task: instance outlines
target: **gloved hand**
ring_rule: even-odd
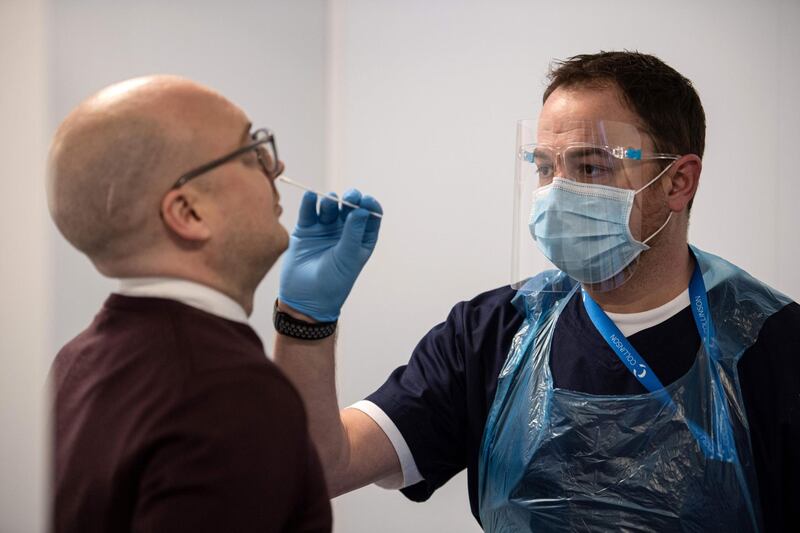
[[[380,204],[370,196],[362,196],[358,190],[352,189],[345,193],[343,199],[363,208],[355,209],[343,205],[340,210],[338,202],[324,197],[317,213],[317,194],[306,191],[301,203],[297,225],[291,235],[288,249],[284,256],[280,279],[279,300],[292,308],[321,322],[338,320],[340,310],[361,270],[369,258],[377,242],[381,219],[368,214],[367,210],[383,213]]]

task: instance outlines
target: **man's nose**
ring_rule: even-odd
[[[567,178],[569,177],[565,174],[566,170],[563,154],[560,152],[555,153],[554,161],[553,176]]]
[[[270,180],[274,182],[276,178],[277,178],[284,172],[285,168],[285,165],[282,160],[278,160],[277,168],[275,172],[270,175],[269,176]]]

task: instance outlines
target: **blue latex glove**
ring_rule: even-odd
[[[317,213],[317,194],[306,191],[301,203],[297,225],[291,235],[288,249],[284,256],[280,279],[279,300],[292,308],[321,322],[337,321],[341,309],[358,275],[372,253],[377,242],[381,219],[368,214],[367,210],[383,213],[380,204],[370,196],[362,196],[358,190],[352,189],[345,193],[343,199],[364,208],[354,209],[344,205],[340,210],[338,202],[324,197]]]

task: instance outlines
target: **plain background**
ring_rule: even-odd
[[[255,124],[273,128],[289,176],[340,193],[353,185],[379,198],[386,212],[380,242],[343,311],[339,341],[339,394],[343,406],[362,398],[381,384],[392,369],[405,362],[417,341],[459,301],[508,282],[516,120],[537,116],[548,65],[555,58],[604,50],[635,49],[657,55],[693,81],[705,106],[709,126],[702,181],[693,212],[689,239],[701,248],[721,255],[792,297],[800,297],[798,221],[794,206],[800,194],[795,162],[800,142],[800,34],[800,3],[795,0],[749,1],[598,2],[365,0],[174,1],[0,0],[0,56],[3,73],[0,138],[2,208],[0,346],[4,368],[0,385],[0,532],[40,531],[44,527],[46,456],[44,378],[58,348],[87,325],[115,282],[103,278],[61,238],[47,216],[43,187],[44,159],[50,137],[67,112],[92,92],[121,79],[157,72],[182,74],[218,89],[248,112]],[[334,500],[336,531],[477,531],[466,497],[466,476],[462,473],[421,506],[394,492],[371,487]],[[268,348],[271,344],[270,310],[277,290],[277,265],[259,289],[252,321]],[[292,228],[301,192],[281,187],[284,225]]]

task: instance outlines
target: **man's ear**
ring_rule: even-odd
[[[702,168],[702,160],[696,154],[689,154],[677,159],[668,175],[672,178],[664,181],[667,188],[667,205],[674,212],[680,212],[687,208],[687,207],[694,197],[698,187]]]
[[[199,242],[208,240],[211,235],[210,229],[196,208],[198,198],[190,188],[172,189],[163,197],[161,205],[161,216],[167,228],[177,236],[185,240]]]

